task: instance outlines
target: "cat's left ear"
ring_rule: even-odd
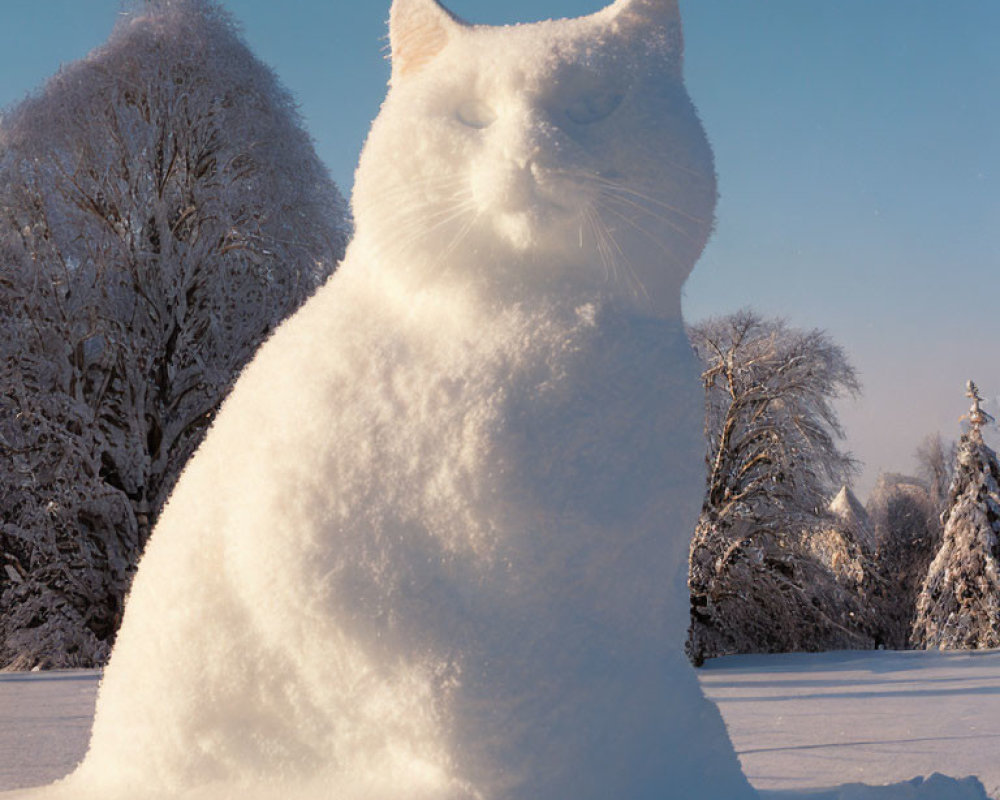
[[[637,35],[657,41],[665,55],[675,64],[677,72],[681,73],[683,56],[683,39],[680,13],[678,0],[616,0],[601,13],[609,20],[617,31],[633,36]]]
[[[389,26],[392,68],[391,83],[395,86],[401,77],[417,71],[435,57],[446,45],[451,37],[465,24],[435,0],[394,0],[390,12]]]

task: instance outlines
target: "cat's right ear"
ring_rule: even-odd
[[[391,84],[396,85],[401,78],[418,70],[433,59],[446,45],[451,37],[464,23],[434,0],[394,0],[390,12],[389,28],[392,66]]]
[[[680,77],[682,73],[683,49],[683,38],[678,0],[616,0],[597,15],[611,22],[613,30],[629,36],[638,36],[655,45],[656,51],[667,58],[667,67]]]

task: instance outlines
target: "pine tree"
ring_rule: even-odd
[[[1000,646],[1000,468],[996,453],[983,441],[982,428],[994,420],[979,407],[982,399],[975,384],[970,380],[967,393],[973,402],[968,418],[969,430],[960,439],[947,509],[945,513],[942,545],[930,566],[917,602],[917,612],[910,641],[916,647],[951,649],[994,648]]]

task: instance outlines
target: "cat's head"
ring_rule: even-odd
[[[390,20],[392,71],[390,90],[367,141],[357,173],[353,200],[358,239],[378,251],[379,269],[403,270],[416,282],[455,280],[478,282],[492,290],[531,291],[567,284],[633,302],[649,312],[672,315],[679,312],[680,288],[704,246],[712,226],[716,189],[711,150],[683,84],[680,18],[676,0],[618,0],[600,12],[581,18],[502,27],[467,25],[433,0],[394,0]]]

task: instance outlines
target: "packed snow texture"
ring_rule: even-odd
[[[908,800],[934,789],[936,798],[982,798],[970,780],[963,785],[938,778],[913,786],[911,775],[930,775],[936,771],[980,776],[993,797],[1000,797],[1000,771],[993,744],[1000,735],[1000,653],[866,652],[738,657],[711,660],[698,674],[704,690],[720,707],[749,779],[767,800],[786,798]],[[53,780],[69,772],[84,754],[97,685],[97,673],[38,673],[0,676],[0,790]],[[840,786],[844,781],[862,781],[874,787]]]
[[[171,498],[144,554],[98,701],[90,751],[77,773],[44,796],[88,798],[316,798],[595,800],[675,797],[729,800],[753,798],[716,708],[704,698],[681,649],[687,619],[686,556],[702,484],[698,370],[680,319],[680,289],[710,232],[716,196],[712,154],[682,82],[680,20],[673,0],[622,0],[587,18],[504,28],[465,26],[430,0],[396,0],[390,19],[393,65],[391,89],[365,147],[355,184],[356,236],[340,270],[263,348],[244,373]]]

